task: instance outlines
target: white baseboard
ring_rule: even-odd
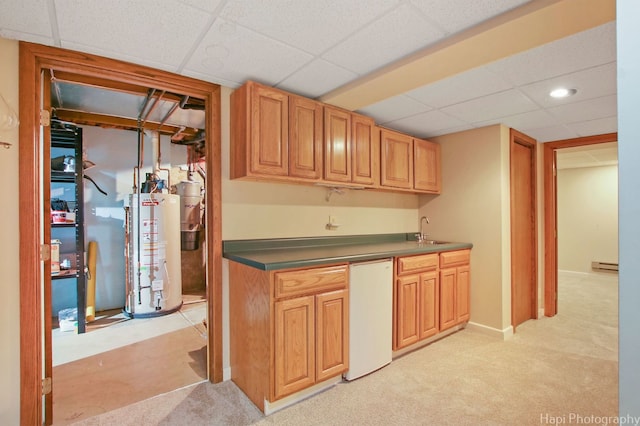
[[[342,376],[338,376],[334,377],[291,395],[274,402],[270,402],[265,399],[264,404],[264,414],[268,415],[301,401],[326,390],[334,386],[342,381]]]
[[[607,280],[618,281],[618,273],[614,272],[585,272],[565,270],[558,270],[558,278],[577,278]]]
[[[487,326],[479,323],[470,322],[466,325],[468,329],[480,332],[487,335],[503,340],[507,340],[513,336],[513,327],[509,326],[502,330]]]
[[[223,368],[223,381],[227,381],[231,379],[231,367],[225,367],[227,368]]]

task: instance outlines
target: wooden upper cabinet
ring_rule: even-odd
[[[380,134],[381,156],[381,180],[380,185],[384,187],[408,189],[413,189],[413,159],[414,155],[413,146],[413,137],[397,132],[385,129],[381,129]]]
[[[352,114],[352,182],[360,184],[377,186],[379,183],[379,160],[380,156],[379,151],[379,133],[372,118],[367,117],[355,114]]]
[[[347,111],[336,108],[324,106],[324,180],[340,182],[351,182],[351,113]]]
[[[287,176],[289,168],[288,162],[289,156],[288,148],[289,128],[288,122],[289,118],[289,98],[286,93],[251,82],[235,90],[231,96],[231,109],[232,113],[231,126],[232,157],[231,162],[231,178],[251,176]]]
[[[428,141],[415,139],[407,134],[387,129],[380,129],[372,118],[250,81],[231,93],[231,138],[230,179],[244,178],[303,183],[320,183],[401,191],[406,192],[439,194],[441,190],[440,145]]]
[[[323,109],[322,104],[302,97],[290,96],[289,101],[289,176],[313,179],[320,179],[322,175],[322,159]]]
[[[252,173],[283,175],[288,175],[288,96],[278,91],[266,87],[256,86],[251,95],[251,115],[254,125],[251,132],[250,155],[251,160],[250,167]]]
[[[436,143],[424,140],[414,139],[414,188],[417,190],[439,194],[441,190],[440,150],[440,145]]]

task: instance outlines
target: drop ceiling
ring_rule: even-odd
[[[615,0],[256,0],[163,0],[134,2],[122,0],[1,0],[0,37],[15,39],[81,51],[161,69],[234,88],[250,79],[373,116],[379,124],[425,138],[499,123],[512,127],[542,142],[617,132]],[[560,100],[547,97],[550,89],[563,85],[577,89],[577,95]]]

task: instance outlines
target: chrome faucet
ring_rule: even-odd
[[[423,225],[425,221],[427,225],[428,223],[429,225],[429,220],[426,216],[422,216],[420,222],[420,228],[419,241],[423,242],[427,240],[428,238],[428,233],[427,235],[424,231]]]

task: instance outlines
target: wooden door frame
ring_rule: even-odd
[[[40,107],[43,95],[42,91],[41,74],[43,70],[65,71],[82,76],[161,89],[204,99],[206,106],[206,154],[207,177],[205,185],[206,201],[206,222],[207,258],[206,274],[208,311],[208,375],[211,382],[222,382],[222,299],[221,184],[220,86],[159,70],[83,53],[25,42],[19,42],[19,207],[22,212],[19,223],[20,239],[19,255],[20,259],[20,420],[23,425],[42,424],[43,327],[42,311],[44,302],[41,292],[43,273],[40,251],[43,240],[43,214],[41,177],[44,169],[40,159],[42,148],[40,133]]]
[[[538,259],[537,252],[538,248],[537,231],[537,141],[529,136],[514,129],[510,129],[510,183],[513,175],[512,165],[513,151],[513,147],[516,143],[531,148],[532,152],[531,166],[532,174],[531,178],[533,199],[532,202],[533,230],[533,245],[532,243],[533,268],[532,275],[534,280],[531,298],[532,305],[532,311],[537,318],[538,302],[538,292],[537,265]],[[515,322],[514,305],[514,281],[513,242],[511,250],[512,255],[511,262],[511,322],[514,333],[516,327]],[[514,217],[513,190],[513,185],[510,185],[510,217]],[[511,220],[511,241],[514,237],[513,220]]]
[[[612,142],[618,141],[618,132],[591,136],[554,141],[544,143],[544,161],[543,165],[544,183],[544,299],[544,315],[550,317],[557,314],[557,197],[556,150],[566,148]]]

